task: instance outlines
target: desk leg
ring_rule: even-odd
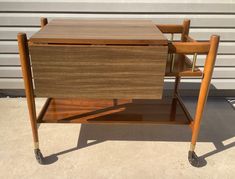
[[[30,61],[29,55],[27,38],[26,34],[22,33],[19,33],[17,37],[21,64],[22,72],[24,80],[25,90],[25,92],[27,100],[29,114],[31,125],[34,143],[34,150],[35,156],[38,162],[41,164],[43,163],[43,157],[40,151],[39,146],[38,134],[37,125],[37,121],[35,104],[34,93],[33,88],[32,77]]]

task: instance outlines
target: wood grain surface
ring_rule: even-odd
[[[165,72],[167,53],[167,46],[117,46],[77,45],[47,45],[31,44],[30,49],[33,71],[33,75],[35,86],[35,95],[39,97],[56,97],[101,98],[105,99],[122,98],[145,99],[159,99],[162,97],[163,83]]]
[[[48,23],[45,27],[35,34],[30,38],[30,42],[39,43],[56,43],[83,44],[147,44],[145,45],[154,44],[167,45],[167,40],[161,32],[155,25],[152,21],[148,20],[111,20],[107,20],[95,19],[91,20],[87,19],[54,19]]]
[[[178,98],[173,99],[155,100],[130,100],[126,99],[118,100],[97,100],[63,99],[52,99],[47,110],[46,110],[45,114],[40,122],[51,123],[111,123],[127,123],[131,124],[136,123],[141,124],[145,123],[158,124],[189,124],[189,120],[186,115],[179,103]]]

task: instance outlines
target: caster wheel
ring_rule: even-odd
[[[193,151],[189,151],[188,154],[188,159],[190,164],[195,167],[199,167],[199,163],[200,165],[199,160],[199,159],[195,152]]]
[[[41,149],[34,149],[35,157],[39,164],[43,164],[43,156],[40,150]]]

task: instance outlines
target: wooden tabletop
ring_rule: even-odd
[[[151,20],[108,20],[94,19],[90,20],[86,19],[55,19],[50,21],[46,26],[36,33],[30,38],[30,42],[35,43],[70,44],[134,44],[147,45],[151,44],[162,45],[167,45],[167,40],[161,32],[155,25]]]

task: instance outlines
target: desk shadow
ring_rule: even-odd
[[[137,124],[132,125],[124,124],[81,124],[80,132],[77,143],[77,146],[66,150],[55,153],[49,156],[45,157],[45,164],[50,164],[54,162],[58,159],[57,156],[62,155],[66,153],[72,152],[82,148],[87,147],[104,142],[109,140],[136,141],[161,141],[190,142],[191,138],[191,130],[188,126],[180,125],[155,125],[143,124],[145,125]],[[221,152],[235,146],[235,141],[230,143],[226,145],[223,144],[224,141],[235,137],[235,132],[234,128],[235,124],[234,115],[235,117],[235,111],[227,101],[226,99],[222,98],[209,98],[205,109],[204,116],[202,121],[200,133],[198,142],[211,142],[215,145],[215,150],[207,152],[198,158],[201,160],[201,165],[198,167],[204,167],[207,163],[205,159],[211,156]],[[186,105],[193,117],[195,109],[197,98],[193,97],[185,97],[184,100]]]

